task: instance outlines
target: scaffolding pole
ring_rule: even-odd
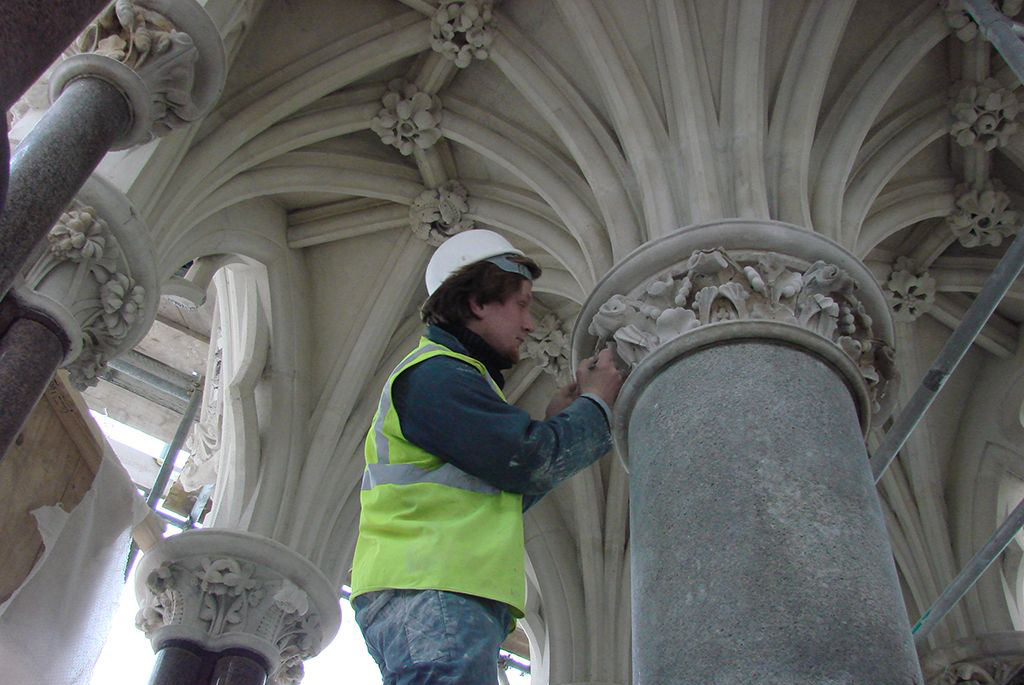
[[[989,540],[959,573],[953,583],[949,585],[915,625],[913,629],[915,644],[919,646],[923,644],[931,632],[952,608],[961,600],[1008,545],[1024,525],[1024,500],[1022,500],[1004,521]]]
[[[190,393],[188,404],[171,441],[164,449],[162,462],[154,483],[145,501],[151,510],[156,511],[157,503],[163,495],[172,474],[178,453],[182,448],[191,428],[200,407],[203,393],[198,380],[193,383]],[[125,569],[125,578],[128,577],[135,558],[138,552],[138,547],[133,540],[130,547]]]

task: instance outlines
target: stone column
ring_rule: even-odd
[[[82,51],[56,66],[49,85],[53,105],[12,155],[7,205],[0,219],[0,297],[6,294],[36,246],[107,151],[135,146],[205,116],[219,96],[226,76],[223,46],[215,25],[195,0],[144,0],[109,7],[80,37],[75,47]]]
[[[146,334],[156,314],[158,299],[157,271],[146,225],[126,197],[102,179],[95,177],[88,180],[66,211],[48,233],[45,250],[17,282],[2,307],[10,321],[0,340],[0,456],[4,455],[59,365],[67,366],[73,382],[81,388],[95,383],[98,370],[112,357],[131,348]]]
[[[988,634],[961,640],[929,652],[922,656],[921,662],[927,685],[1024,685],[1024,633],[1008,631]]]
[[[159,654],[175,644],[183,643],[217,656],[210,680],[196,680],[197,685],[261,685],[269,678],[278,684],[299,683],[303,674],[303,661],[315,655],[332,640],[340,624],[340,608],[337,590],[312,563],[278,542],[250,533],[214,529],[192,530],[163,540],[142,557],[136,575],[136,594],[140,607],[136,621]],[[159,662],[151,682],[168,682]]]
[[[634,683],[666,685],[689,683],[784,685],[922,683],[880,507],[869,469],[863,434],[887,409],[893,379],[891,322],[882,292],[863,264],[835,243],[798,227],[770,222],[735,220],[686,228],[642,247],[608,273],[585,304],[573,335],[576,360],[609,341],[631,373],[616,404],[615,444],[629,471]]]

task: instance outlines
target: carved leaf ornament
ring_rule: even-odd
[[[523,358],[532,358],[543,371],[554,376],[559,385],[564,385],[571,380],[569,355],[570,339],[570,334],[554,314],[547,314],[529,335],[524,345],[522,354]]]
[[[955,190],[956,197],[954,210],[947,219],[947,223],[962,245],[969,247],[988,245],[998,246],[1006,238],[1014,234],[1021,219],[1021,213],[1011,208],[1011,198],[1003,191],[1004,186],[997,180],[987,181],[981,188],[973,188],[961,183]]]
[[[451,61],[459,68],[467,68],[473,59],[484,60],[488,58],[490,45],[493,41],[493,0],[441,0],[431,22],[431,45],[432,49]]]
[[[416,85],[401,79],[394,79],[388,85],[388,90],[382,98],[382,107],[371,122],[371,129],[380,137],[382,142],[398,149],[401,154],[408,156],[417,148],[426,149],[435,144],[440,138],[441,103],[437,96],[420,90]]]
[[[463,216],[469,211],[467,190],[457,181],[449,181],[438,188],[426,190],[417,197],[410,207],[409,216],[412,233],[432,246],[438,246],[451,236],[474,227],[474,221]]]
[[[131,0],[117,0],[94,21],[79,38],[75,47],[80,52],[101,55],[122,63],[136,72],[145,81],[149,103],[150,137],[164,135],[170,131],[197,120],[202,116],[201,108],[194,99],[195,71],[200,55],[191,35],[178,29],[168,17]]]
[[[915,263],[907,257],[899,257],[884,287],[885,294],[893,311],[893,318],[898,321],[910,322],[915,320],[930,309],[935,299],[936,282],[927,271],[919,271]]]
[[[934,680],[930,681],[930,685],[1006,685],[1013,679],[1021,673],[1022,665],[1019,659],[991,659],[978,662],[972,661],[961,661],[950,665]]]
[[[949,132],[961,147],[977,147],[987,151],[1007,145],[1018,130],[1017,118],[1021,110],[1021,105],[1013,91],[1004,87],[997,79],[989,78],[980,83],[962,82],[953,87],[950,106],[954,119]]]
[[[145,299],[145,288],[134,281],[127,264],[108,225],[93,208],[75,201],[48,233],[48,250],[29,270],[25,278],[27,287],[37,289],[46,281],[57,284],[60,292],[52,293],[72,314],[82,330],[82,354],[68,368],[73,383],[81,389],[96,384],[97,377],[114,348],[128,335],[139,316]]]
[[[768,251],[738,260],[721,248],[694,252],[684,265],[652,279],[635,296],[615,295],[600,307],[589,326],[589,333],[599,338],[599,344],[612,340],[620,357],[632,369],[658,347],[699,327],[730,321],[753,320],[777,321],[805,328],[837,345],[857,364],[868,386],[876,409],[896,375],[892,348],[874,338],[871,318],[855,294],[858,285],[845,270],[819,260],[801,272],[790,269],[780,255]]]

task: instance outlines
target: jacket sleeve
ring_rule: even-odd
[[[545,421],[532,420],[526,412],[501,400],[476,369],[461,360],[440,356],[422,362],[401,373],[392,386],[392,396],[403,434],[410,442],[500,489],[529,496],[529,505],[564,480],[596,461],[611,449],[610,429],[603,410],[593,400],[580,397],[561,413]]]

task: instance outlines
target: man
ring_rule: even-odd
[[[428,330],[418,346],[396,367],[386,384],[366,441],[359,535],[353,564],[352,602],[369,651],[380,667],[386,685],[494,684],[498,647],[525,609],[523,511],[557,484],[597,460],[610,449],[610,411],[623,381],[607,349],[579,366],[575,383],[555,393],[544,421],[532,421],[527,413],[504,401],[502,371],[518,362],[520,346],[535,326],[531,315],[532,283],[542,270],[498,234],[487,230],[471,230],[452,237],[436,250],[425,272],[429,297],[421,311]]]

